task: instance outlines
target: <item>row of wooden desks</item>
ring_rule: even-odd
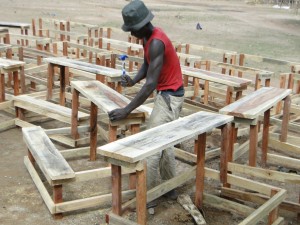
[[[60,70],[60,104],[63,105],[65,104],[65,89],[67,84],[69,84],[69,79],[68,74],[65,73],[65,68],[72,68],[91,73],[96,75],[96,80],[104,81],[103,77],[112,77],[116,78],[117,77],[121,78],[122,73],[121,72],[121,71],[116,69],[84,62],[72,59],[70,59],[63,57],[52,57],[50,58],[45,58],[44,61],[49,63],[48,64],[48,70],[47,89],[48,87],[47,94],[47,98],[48,100],[52,98],[52,95],[54,83],[54,68],[59,66]]]
[[[195,94],[196,96],[199,88],[198,86],[199,84],[198,78],[205,81],[204,88],[204,104],[207,104],[208,102],[209,86],[209,82],[212,82],[224,85],[228,87],[227,89],[226,96],[225,104],[227,105],[231,103],[232,95],[235,90],[236,94],[235,100],[236,100],[242,97],[242,91],[247,89],[247,86],[251,84],[252,81],[247,79],[222,74],[205,70],[186,66],[181,66],[182,71],[183,75],[189,76],[195,78],[196,78],[197,81],[194,88],[195,88]]]

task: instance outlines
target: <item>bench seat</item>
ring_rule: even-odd
[[[72,109],[71,111],[71,109],[54,103],[39,99],[37,99],[27,95],[22,95],[18,96],[14,96],[14,106],[23,109],[34,112],[38,114],[44,115],[51,118],[70,124],[71,124]],[[84,113],[82,112],[78,112],[78,120],[81,121],[87,120],[89,118],[89,114]]]
[[[75,173],[61,154],[54,145],[41,127],[35,126],[37,127],[32,127],[22,128],[23,138],[30,152],[50,184],[54,181],[70,179],[75,178]]]

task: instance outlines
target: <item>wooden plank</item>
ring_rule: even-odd
[[[131,102],[130,101],[130,100],[125,97],[121,94],[105,85],[99,81],[71,81],[71,86],[77,90],[84,96],[99,107],[100,109],[106,113],[110,112],[112,110],[117,108],[124,107]],[[130,113],[130,115],[126,118],[135,118],[140,117],[144,118],[147,114],[148,113],[148,109],[142,106],[141,106],[136,109]]]
[[[70,201],[55,204],[55,213],[60,213],[74,211],[76,210],[102,206],[108,204],[110,204],[112,200],[112,195],[110,194],[104,194],[106,195],[97,196],[81,199]],[[135,191],[133,190],[128,190],[130,191],[126,191],[122,192],[122,197],[123,197],[125,201],[135,196]]]
[[[257,209],[250,215],[244,220],[239,224],[242,225],[251,225],[255,224],[260,221],[260,220],[266,216],[284,200],[286,196],[286,190],[284,190],[282,189],[269,200],[264,204]]]
[[[0,122],[0,132],[13,128],[17,127],[16,126],[15,123],[15,119],[10,119],[12,120],[7,120],[3,122]]]
[[[218,111],[222,114],[231,115],[237,117],[249,119],[254,119],[258,117],[262,113],[274,106],[280,101],[290,94],[291,94],[291,89],[281,89],[273,87],[263,87],[255,91],[227,106],[226,106]]]
[[[98,153],[104,156],[110,157],[132,163],[136,162],[156,153],[168,147],[174,146],[176,144],[194,137],[197,135],[210,131],[215,128],[223,125],[232,121],[234,117],[223,117],[224,115],[206,112],[202,111],[159,126],[139,133],[116,141],[100,147],[98,149]]]
[[[281,166],[298,170],[300,170],[300,160],[289,157],[277,155],[268,153],[267,156],[268,160],[268,164],[276,165],[277,166]]]
[[[232,87],[241,87],[249,85],[252,81],[247,79],[231,76],[227,76],[223,74],[218,73],[200,69],[191,67],[183,66],[181,66],[183,75],[187,75],[189,76],[196,77],[203,80],[214,82],[226,85]]]
[[[139,225],[133,221],[131,221],[115,214],[110,212],[107,216],[108,217],[106,221],[107,224],[116,225]]]
[[[22,128],[23,138],[28,148],[32,154],[45,176],[52,180],[69,179],[75,177],[75,173],[66,161],[61,154],[50,140],[41,127],[30,127],[26,128]]]
[[[52,199],[40,178],[34,167],[27,156],[25,156],[24,159],[24,163],[31,177],[42,197],[45,203],[51,214],[54,214],[55,210],[55,206],[53,201]]]
[[[30,24],[26,23],[14,22],[2,22],[1,20],[0,25],[0,27],[7,27],[16,28],[20,28],[24,29],[26,28],[30,28]]]
[[[77,69],[96,74],[99,74],[112,77],[121,77],[122,74],[121,74],[120,70],[103,66],[101,66],[89,63],[83,62],[76,60],[70,59],[63,57],[54,57],[56,58],[51,57],[49,58],[47,58],[43,59],[43,61],[57,65],[64,66],[72,68]]]
[[[246,165],[242,165],[235,163],[230,163],[229,161],[228,166],[228,170],[233,172],[234,173],[240,173],[248,175],[265,179],[274,180],[282,182],[297,184],[300,184],[300,176],[295,174],[281,172],[272,170],[259,168],[255,167],[251,167]]]
[[[14,69],[18,69],[26,63],[24,62],[10,59],[0,58],[0,69],[2,72],[2,69],[7,70]]]
[[[299,158],[300,154],[300,147],[296,145],[291,144],[279,141],[272,138],[269,138],[269,147],[270,147],[286,155],[294,157]]]
[[[72,110],[69,108],[46,101],[34,98],[30,96],[26,95],[22,95],[20,96],[15,96],[14,99],[14,105],[21,108],[43,115],[45,115],[51,118],[63,120],[61,121],[65,122],[70,123],[71,121]],[[89,118],[89,114],[84,113],[82,112],[78,112],[78,117],[80,120]]]

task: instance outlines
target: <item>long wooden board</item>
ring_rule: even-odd
[[[121,71],[116,69],[103,66],[101,66],[89,63],[63,57],[49,57],[51,58],[47,58],[43,59],[43,61],[57,65],[64,66],[81,70],[95,74],[99,74],[112,77],[120,77],[122,76],[122,72]]]
[[[44,131],[41,127],[28,127],[26,128],[22,128],[23,138],[27,146],[40,168],[43,172],[46,177],[52,180],[58,180],[74,178],[75,174],[71,167],[69,165],[61,154],[50,140]]]
[[[291,94],[291,89],[283,89],[272,87],[263,87],[253,92],[229,105],[228,105],[223,108],[219,110],[220,113],[237,117],[242,118],[250,119],[254,119],[258,117],[262,113],[274,106],[280,101],[282,100],[290,94]]]
[[[212,113],[202,111],[191,115],[151,129],[133,135],[105,145],[98,148],[98,152],[104,156],[131,163],[136,162],[154,154],[168,147],[170,147],[176,144],[194,137],[197,135],[210,131],[215,128],[231,122],[233,117]]]
[[[9,70],[7,69],[17,68],[25,64],[25,62],[15,60],[0,58],[0,70],[2,69]]]
[[[252,81],[247,79],[236,77],[226,75],[201,69],[190,67],[185,66],[181,66],[182,72],[183,74],[201,79],[226,85],[232,87],[245,87],[250,84],[251,84]]]
[[[84,96],[99,107],[102,111],[107,112],[117,108],[124,107],[131,101],[125,97],[121,94],[105,85],[99,81],[93,80],[95,81],[71,81],[71,86],[77,90]],[[146,107],[140,106],[129,115],[131,117],[135,118],[140,117],[144,117],[148,114],[149,110]]]

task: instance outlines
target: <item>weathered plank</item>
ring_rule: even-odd
[[[274,106],[280,101],[292,93],[290,89],[281,89],[273,87],[263,87],[253,92],[233,103],[222,108],[219,112],[223,114],[230,115],[237,117],[249,119],[254,119],[258,117],[262,113]]]
[[[22,66],[26,63],[24,62],[15,60],[0,58],[0,69],[2,72],[2,69],[7,70],[21,67]]]
[[[51,141],[41,127],[29,127],[22,129],[23,134],[23,138],[27,146],[40,168],[43,172],[45,176],[51,180],[69,179],[75,177],[75,173]]]
[[[71,86],[77,90],[84,96],[99,107],[102,111],[107,112],[117,108],[124,107],[131,101],[125,97],[121,94],[110,88],[99,81],[71,81]],[[145,117],[145,115],[147,115],[148,110],[146,107],[140,106],[129,115],[129,117],[135,118],[140,117]]]
[[[113,68],[106,67],[80,61],[66,58],[64,57],[51,57],[49,58],[44,58],[43,61],[57,65],[64,66],[72,68],[81,70],[95,74],[99,74],[107,76],[116,77],[121,77],[122,75],[121,71]]]
[[[182,72],[183,74],[201,79],[226,85],[232,87],[237,87],[237,88],[241,87],[245,87],[250,84],[251,84],[252,81],[247,79],[231,76],[229,76],[222,74],[205,70],[191,67],[183,66],[181,66]]]
[[[143,159],[153,154],[173,145],[194,137],[199,134],[201,134],[228,123],[232,121],[233,117],[207,112],[200,112],[181,118],[166,124],[153,128],[111,143],[98,148],[98,153],[113,158],[131,163],[133,163]]]
[[[22,29],[26,28],[30,28],[30,24],[26,23],[14,22],[0,22],[0,27],[5,27],[18,28],[22,28]]]
[[[71,123],[71,118],[72,110],[69,108],[59,105],[43,100],[37,99],[27,95],[21,95],[19,96],[15,96],[14,99],[14,106],[22,108],[30,111],[56,119],[62,121],[62,122]],[[79,120],[83,120],[89,118],[89,114],[84,113],[82,112],[78,112],[78,118]]]

